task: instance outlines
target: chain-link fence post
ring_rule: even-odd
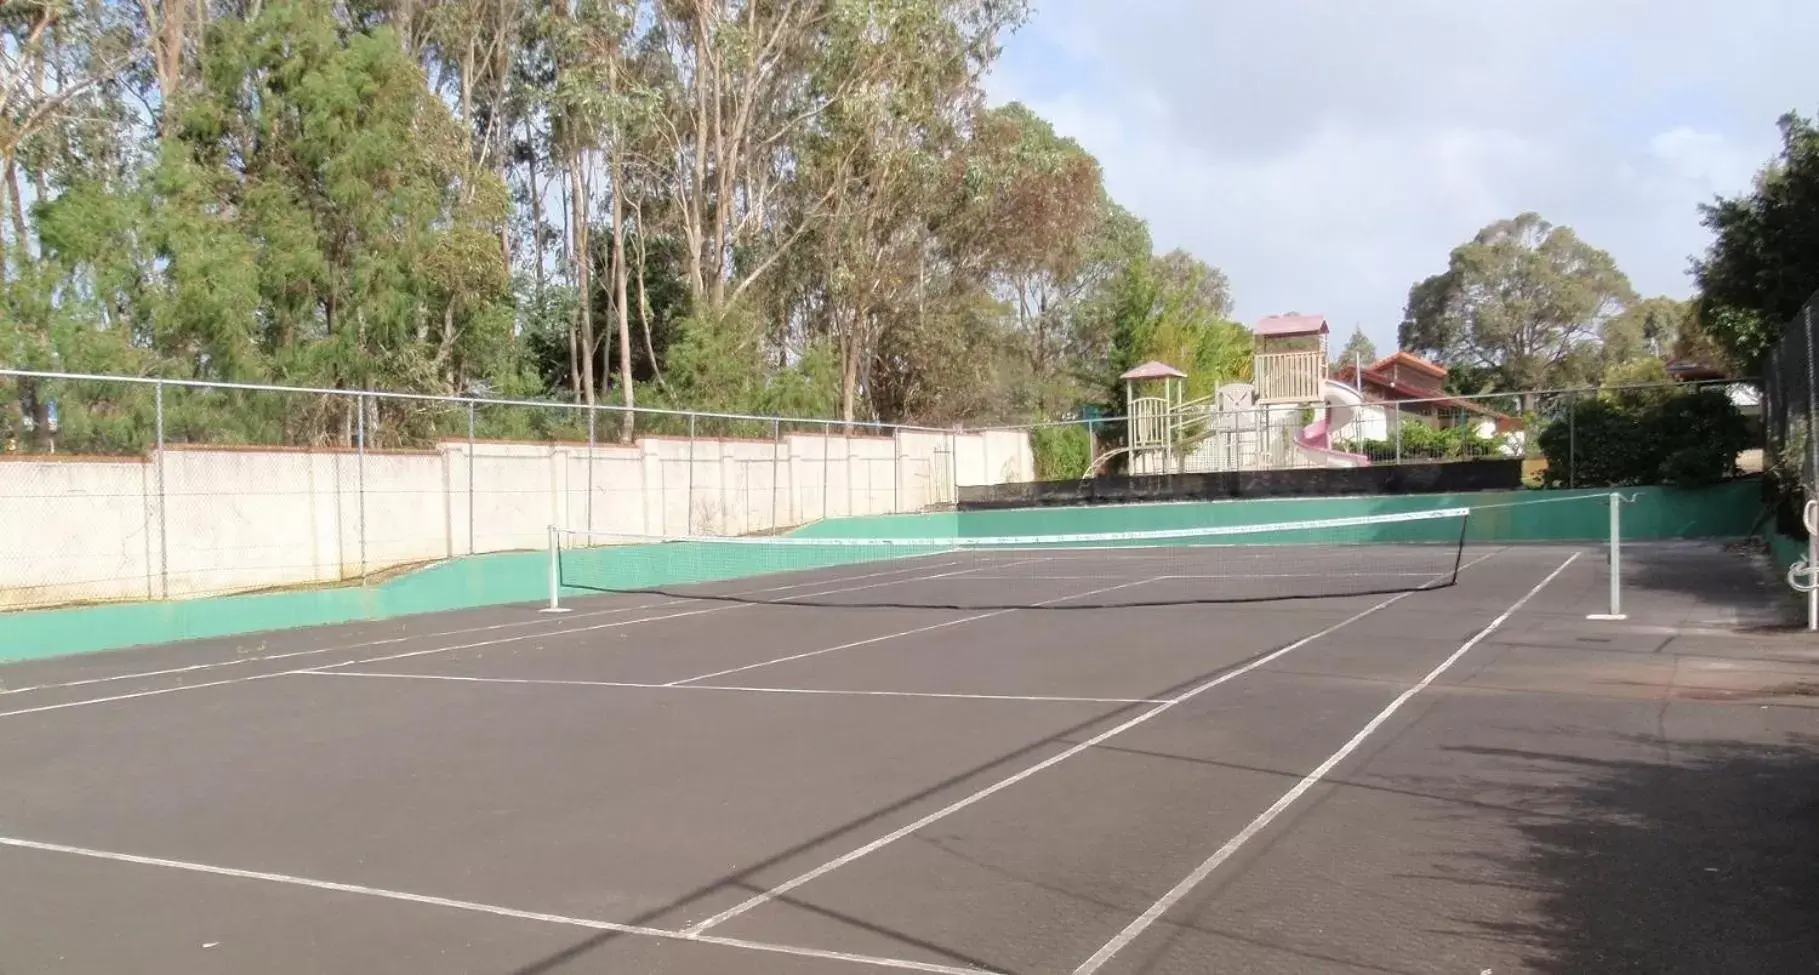
[[[1402,433],[1404,420],[1400,407],[1393,407],[1394,421],[1394,462],[1399,465],[1402,461]]]
[[[901,431],[895,428],[889,428],[892,448],[892,499],[891,514],[902,513],[901,498],[901,466],[902,456]]]
[[[693,489],[695,461],[696,422],[697,418],[694,413],[690,413],[688,419],[688,434],[687,465],[685,475],[685,536],[693,536],[693,511],[694,493]]]
[[[832,434],[832,423],[823,421],[820,438],[821,442],[822,480],[819,519],[824,520],[830,516],[832,454],[831,450]]]
[[[1819,390],[1815,390],[1814,341],[1811,300],[1802,308],[1801,319],[1806,345],[1805,365],[1807,401],[1806,429],[1808,452],[1803,488],[1803,521],[1808,529],[1808,566],[1819,565],[1819,536],[1804,514],[1805,506],[1814,500],[1815,488],[1819,486],[1819,434],[1814,425],[1815,416],[1819,416]],[[1819,630],[1819,586],[1808,591],[1808,631]]]
[[[958,491],[958,463],[957,459],[958,435],[957,431],[948,431],[948,473],[949,501],[957,507],[959,502]]]
[[[476,432],[476,404],[470,401],[467,405],[467,437],[466,480],[468,555],[476,554],[476,515],[475,474],[477,443]]]
[[[1568,420],[1569,442],[1568,465],[1567,476],[1569,489],[1576,487],[1576,393],[1568,393],[1566,405]]]
[[[597,408],[590,406],[587,411],[587,440],[586,489],[587,493],[585,505],[586,528],[591,531],[595,528],[593,512],[595,488],[594,483],[594,474],[596,439],[596,422]]]
[[[161,381],[155,384],[155,463],[157,482],[157,533],[159,553],[159,598],[169,598],[168,515],[168,497],[166,483],[165,417],[164,406],[164,385]]]
[[[366,419],[366,402],[364,393],[355,393],[357,440],[357,460],[356,479],[358,539],[360,562],[360,577],[364,585],[367,575],[366,526],[365,457],[367,440]]]
[[[781,487],[781,467],[779,454],[783,451],[783,442],[779,420],[774,418],[771,422],[771,434],[772,448],[771,467],[772,499],[770,528],[774,530],[783,526],[784,516],[780,515],[778,510]]]

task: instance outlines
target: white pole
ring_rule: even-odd
[[[545,613],[568,613],[568,608],[559,605],[560,576],[559,554],[560,550],[560,533],[557,526],[551,525],[548,529],[548,547],[549,553],[548,568],[549,601],[547,607],[538,612]]]
[[[1809,550],[1807,558],[1807,566],[1819,565],[1819,523],[1819,518],[1814,517],[1819,513],[1819,502],[1808,500],[1803,507],[1803,521],[1809,536]],[[1819,631],[1819,586],[1807,589],[1808,609],[1808,631]],[[1809,424],[1809,437],[1813,435]]]
[[[1608,496],[1609,512],[1609,612],[1602,614],[1589,614],[1587,618],[1595,620],[1624,620],[1627,616],[1621,612],[1620,594],[1621,588],[1621,524],[1620,507],[1622,500],[1620,493],[1613,492]]]

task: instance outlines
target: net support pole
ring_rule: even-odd
[[[1609,533],[1608,552],[1609,574],[1608,613],[1588,614],[1587,619],[1616,621],[1628,618],[1621,612],[1621,508],[1622,498],[1619,493],[1613,492],[1608,495],[1609,519]]]
[[[366,427],[366,401],[363,393],[356,393],[355,400],[357,419],[357,514],[360,567],[360,576],[363,586],[367,578],[366,500],[365,483],[365,459],[367,438]]]
[[[567,613],[569,609],[560,605],[560,529],[552,524],[548,529],[548,605],[538,612],[543,613]]]
[[[1802,310],[1801,315],[1807,354],[1805,360],[1807,407],[1806,437],[1809,456],[1805,468],[1806,476],[1803,480],[1804,493],[1809,500],[1819,484],[1819,430],[1815,429],[1814,422],[1819,419],[1819,389],[1815,388],[1815,346],[1813,327],[1813,304],[1809,301]],[[1819,587],[1807,591],[1808,631],[1819,630]],[[1814,541],[1812,527],[1808,524],[1809,544],[1808,565],[1819,565],[1819,542]]]
[[[466,491],[468,555],[476,554],[476,543],[475,490],[476,418],[476,405],[470,401],[467,405]]]
[[[685,495],[685,535],[693,535],[694,471],[695,463],[696,415],[690,412],[688,420],[688,448]]]
[[[158,518],[157,531],[159,554],[159,598],[169,598],[168,516],[167,509],[168,505],[164,401],[164,384],[158,381],[155,385],[155,399],[157,500]]]

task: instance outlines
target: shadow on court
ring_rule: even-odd
[[[620,923],[646,926],[717,893],[735,892],[740,900],[766,891],[769,885],[753,881],[754,876],[846,835],[864,832],[866,828],[973,778],[1037,754],[1047,747],[1076,743],[1077,737],[1096,728],[1112,726],[1156,705],[1137,702],[1115,708],[948,777],[867,814],[820,833]],[[934,953],[950,961],[987,970],[1000,970],[997,965],[943,945],[784,895],[774,900]],[[625,936],[621,932],[605,931],[586,937],[567,948],[514,970],[510,975],[550,975],[571,970],[567,966],[582,963],[592,953]],[[1260,650],[1245,658],[1195,676],[1146,696],[1159,699],[1175,696],[1220,675],[1241,668],[1280,649],[1280,645]]]
[[[1534,804],[1559,810],[1559,815],[1519,818],[1517,828],[1529,847],[1523,854],[1485,857],[1499,876],[1536,894],[1540,918],[1522,923],[1462,922],[1519,950],[1529,970],[1546,973],[1724,973],[1813,971],[1819,963],[1819,927],[1813,919],[1819,901],[1819,737],[1800,737],[1785,745],[1718,741],[1668,744],[1656,739],[1627,740],[1660,755],[1654,760],[1613,760],[1505,749],[1456,749],[1466,755],[1527,764],[1539,779],[1552,780]]]

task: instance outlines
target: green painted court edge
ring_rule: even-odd
[[[532,604],[547,599],[547,553],[515,552],[461,558],[372,585],[18,612],[0,615],[0,663],[136,646],[516,603]],[[942,539],[1010,535],[1160,530],[1395,513],[1459,506],[1476,508],[1468,523],[1469,541],[1594,541],[1608,535],[1607,490],[1584,490],[1316,498],[1288,498],[860,517],[825,521],[799,529],[793,537],[853,538],[874,537]],[[1703,489],[1629,488],[1622,519],[1625,540],[1736,538],[1748,534],[1760,509],[1760,481],[1747,479]],[[640,585],[698,582],[809,567],[766,546],[714,546],[711,557],[695,558],[690,546],[586,551],[576,569],[586,576],[638,579]],[[864,558],[862,550],[821,554],[814,566]],[[1543,500],[1574,499],[1542,505],[1511,503]],[[568,588],[567,595],[585,595],[589,590]]]

